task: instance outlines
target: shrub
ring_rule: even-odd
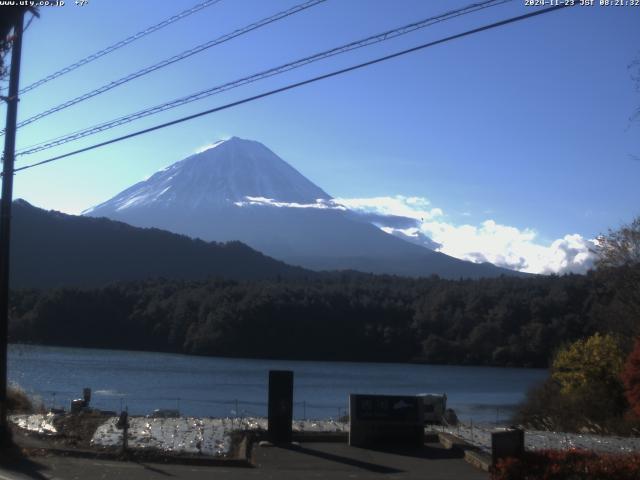
[[[566,479],[579,480],[637,480],[640,475],[640,454],[602,454],[574,449],[565,451],[550,451],[526,452],[523,457],[502,459],[492,468],[491,476],[492,480],[562,480]]]
[[[592,391],[590,395],[584,395],[579,393],[568,395],[561,394],[559,385],[550,378],[528,391],[524,402],[520,404],[512,420],[515,423],[522,425],[526,428],[572,432],[612,433],[623,435],[630,435],[637,434],[640,423],[624,417],[622,407],[619,406],[620,399],[603,389]]]
[[[640,418],[640,336],[636,340],[634,348],[627,358],[621,376],[625,389],[626,398],[629,404],[631,412],[635,417]]]
[[[36,409],[32,401],[23,389],[17,386],[9,386],[7,389],[7,408],[10,413],[34,413]]]
[[[572,430],[576,428],[572,425],[568,425],[566,421],[571,420],[567,414],[569,410],[568,401],[560,395],[560,390],[558,384],[548,377],[544,382],[531,388],[527,393],[524,401],[519,406],[512,420],[515,423],[523,425],[527,428],[546,430],[553,430],[557,429],[566,430]]]
[[[576,431],[613,432],[629,435],[637,425],[622,418],[628,407],[620,374],[624,359],[622,352],[613,336],[596,334],[588,338],[577,341],[558,352],[552,364],[551,375],[544,383],[528,392],[525,402],[521,405],[514,420],[529,427],[554,430]]]

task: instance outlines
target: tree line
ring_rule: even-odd
[[[598,332],[609,333],[631,340],[637,332],[635,312],[627,307],[628,291],[620,287],[630,275],[636,279],[640,274],[640,264],[591,271],[586,275],[511,277],[475,280],[444,280],[437,277],[418,279],[351,273],[337,274],[318,279],[255,281],[210,280],[193,282],[162,279],[116,283],[100,288],[65,288],[12,291],[11,298],[10,340],[14,342],[81,347],[145,350],[216,356],[319,360],[411,362],[532,367],[546,367],[561,346]]]

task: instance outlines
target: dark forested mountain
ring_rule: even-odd
[[[27,287],[46,287],[66,285],[81,286],[96,286],[115,281],[159,277],[194,280],[212,277],[223,277],[233,279],[265,279],[301,277],[312,273],[299,268],[292,267],[268,257],[239,242],[211,243],[156,229],[143,229],[103,218],[80,217],[39,209],[22,200],[16,200],[13,205],[11,264],[12,287],[16,288]]]
[[[95,217],[106,217],[142,227],[154,227],[212,241],[238,240],[268,255],[291,264],[318,270],[339,270],[350,269],[368,272],[415,276],[439,275],[444,278],[475,278],[519,274],[487,263],[479,264],[460,260],[406,241],[384,232],[364,218],[335,203],[332,198],[261,143],[234,137],[174,164],[123,191],[111,199],[88,210],[83,214]]]

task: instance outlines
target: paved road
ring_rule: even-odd
[[[456,452],[444,449],[438,444],[431,444],[419,451],[399,453],[384,452],[353,448],[341,443],[305,443],[298,447],[287,448],[273,447],[256,447],[254,451],[255,468],[207,467],[95,460],[53,456],[37,457],[12,464],[0,460],[0,480],[23,480],[27,479],[50,480],[100,479],[107,480],[139,480],[176,478],[189,480],[212,479],[236,480],[269,479],[289,480],[300,479],[349,479],[458,480],[488,480],[488,475],[467,464]]]

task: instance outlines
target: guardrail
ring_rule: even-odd
[[[100,394],[100,391],[93,391],[91,406],[98,409],[118,412],[127,410],[131,415],[144,415],[151,414],[154,409],[178,410],[182,415],[208,417],[266,417],[268,406],[267,401],[259,401],[236,398],[202,399],[184,397],[180,396],[170,397],[138,396],[121,393]],[[348,406],[335,404],[321,404],[305,400],[293,402],[293,418],[299,420],[326,418],[340,419],[348,415]],[[41,400],[43,406],[47,409],[53,408],[69,410],[70,404],[74,397],[65,392],[45,391]]]

